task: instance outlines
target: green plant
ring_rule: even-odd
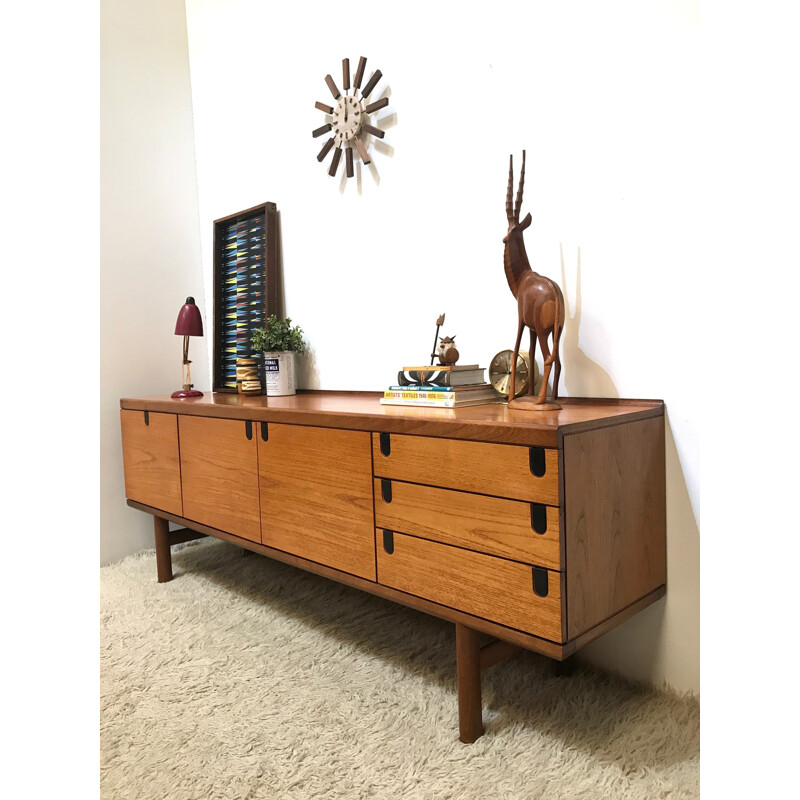
[[[298,326],[292,326],[290,317],[280,321],[274,313],[267,319],[266,327],[253,330],[251,341],[255,352],[292,351],[302,353],[306,351],[306,344],[303,338],[303,330]]]

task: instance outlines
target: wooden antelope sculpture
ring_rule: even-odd
[[[509,286],[518,304],[518,327],[511,368],[509,400],[509,407],[531,410],[545,410],[558,409],[558,386],[561,369],[559,353],[559,335],[563,327],[565,316],[564,299],[560,288],[554,281],[533,271],[530,266],[523,240],[523,232],[531,223],[530,212],[520,223],[520,213],[523,191],[525,167],[525,150],[515,205],[512,209],[513,171],[513,156],[510,157],[509,178],[506,201],[506,211],[508,222],[508,231],[504,239],[504,267]],[[530,329],[530,359],[533,364],[537,337],[543,354],[543,374],[541,387],[538,396],[534,395],[534,381],[530,383],[528,395],[515,399],[516,379],[516,364],[523,332],[525,325]],[[553,401],[547,402],[548,379],[554,364]],[[552,334],[553,340],[552,354],[548,346],[548,337]]]

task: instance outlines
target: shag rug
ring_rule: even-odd
[[[699,797],[699,700],[637,688],[614,677],[581,665],[568,677],[555,677],[550,660],[526,651],[482,674],[485,735],[470,746],[459,743],[456,691],[455,634],[452,624],[217,541],[208,539],[173,549],[174,581],[158,585],[154,550],[141,553],[101,569],[101,796],[102,800],[323,799],[459,800],[619,798],[649,800]]]

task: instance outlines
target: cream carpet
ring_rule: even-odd
[[[368,798],[421,800],[451,798],[455,800],[624,798],[634,800],[699,797],[699,705],[696,699],[644,691],[582,666],[569,677],[554,677],[549,661],[528,651],[487,671],[483,677],[485,735],[471,746],[458,741],[453,625],[403,607],[212,539],[173,549],[174,581],[158,585],[153,550],[101,569],[101,799],[106,800],[159,800]]]

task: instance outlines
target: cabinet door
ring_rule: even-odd
[[[179,460],[177,415],[128,410],[120,410],[126,498],[182,516],[180,464]]]
[[[181,416],[179,424],[184,517],[256,542],[261,542],[260,525],[256,433],[258,424],[243,421],[186,416]]]
[[[259,430],[258,442],[263,544],[371,580],[375,580],[374,531],[370,433],[363,432],[269,423],[264,441]]]

